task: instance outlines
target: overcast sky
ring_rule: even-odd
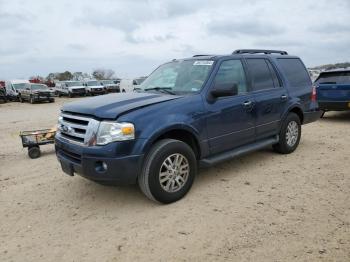
[[[282,49],[301,57],[308,66],[339,62],[350,61],[350,0],[295,0],[291,1],[223,0],[210,1],[202,0],[100,0],[96,1],[80,0],[0,0],[0,79],[25,78],[34,75],[46,75],[51,72],[60,72],[64,70],[90,72],[96,68],[109,68],[114,70],[118,76],[128,78],[148,74],[158,65],[174,58],[182,58],[201,53],[216,54],[227,54],[238,48],[253,48]]]

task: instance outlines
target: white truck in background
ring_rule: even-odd
[[[56,96],[57,94],[60,98],[63,95],[70,96],[68,97],[80,96],[84,96],[86,95],[86,91],[85,87],[81,81],[61,81],[56,83],[55,90]]]
[[[138,77],[140,78],[130,79],[121,79],[120,84],[120,92],[133,92],[135,88],[136,87],[142,83],[146,78],[147,77]]]
[[[29,80],[12,80],[8,81],[5,81],[5,85],[6,95],[8,99],[9,100],[14,101],[18,101],[20,95],[22,90],[24,89],[26,84],[30,83]]]

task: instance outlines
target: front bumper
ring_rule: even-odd
[[[33,97],[35,102],[49,101],[54,100],[54,97],[50,96],[35,96]]]
[[[135,184],[137,180],[138,175],[141,171],[143,155],[126,155],[116,156],[115,153],[118,149],[115,143],[103,146],[86,147],[69,142],[62,138],[57,138],[56,136],[55,143],[56,154],[64,172],[72,176],[78,174],[88,179],[96,181],[111,182],[122,185],[129,184]],[[102,168],[102,163],[106,163],[107,169]]]
[[[105,93],[105,92],[104,88],[100,88],[102,89],[91,89],[90,93],[93,94],[101,94]]]

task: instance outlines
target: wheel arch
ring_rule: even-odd
[[[300,120],[301,124],[303,124],[304,118],[304,114],[302,108],[301,109],[300,105],[295,104],[293,105],[292,105],[287,109],[282,118],[284,120],[287,116],[288,114],[292,112],[293,113],[297,114]]]
[[[152,135],[148,142],[145,146],[144,151],[146,153],[150,150],[153,145],[160,140],[168,138],[178,140],[183,142],[190,146],[194,152],[197,159],[200,159],[201,155],[201,149],[199,141],[198,132],[196,131],[192,128],[188,126],[180,124],[181,125],[177,125],[170,127],[166,128]]]

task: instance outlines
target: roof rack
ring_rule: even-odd
[[[204,54],[197,54],[199,55],[195,55],[192,57],[196,57],[207,56],[212,56],[214,55]]]
[[[235,50],[232,54],[257,54],[261,53],[266,54],[276,54],[287,55],[289,54],[285,51],[276,50],[272,50],[254,49],[237,49],[239,50]]]

